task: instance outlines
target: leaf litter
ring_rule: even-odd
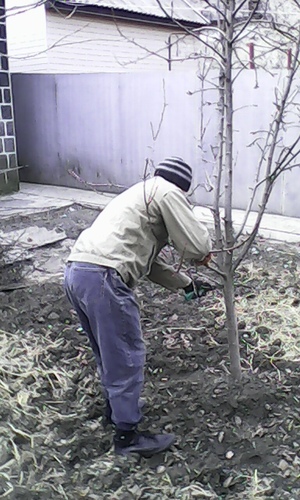
[[[300,496],[300,411],[300,373],[299,364],[300,334],[299,259],[297,247],[258,239],[252,253],[239,269],[236,279],[236,297],[244,378],[241,385],[233,384],[228,376],[228,357],[226,341],[224,305],[220,291],[209,294],[200,303],[184,304],[182,294],[170,294],[143,280],[137,290],[148,354],[145,375],[145,417],[142,428],[175,432],[178,438],[173,450],[163,455],[147,459],[115,457],[112,448],[112,429],[103,426],[102,419],[104,404],[96,374],[94,360],[86,338],[63,292],[61,276],[55,273],[46,280],[31,282],[29,287],[1,293],[0,370],[0,498],[24,500],[63,499],[202,499],[254,499],[297,500]],[[76,206],[36,215],[28,219],[15,217],[9,224],[19,230],[33,223],[52,229],[57,226],[72,239],[97,215],[95,211]],[[17,269],[18,279],[27,278],[31,263],[25,262],[22,273]],[[60,242],[53,245],[53,253],[60,255],[68,250]]]

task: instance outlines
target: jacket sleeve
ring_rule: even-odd
[[[187,286],[191,283],[191,278],[181,272],[177,272],[173,267],[165,263],[162,257],[158,256],[153,262],[151,267],[150,272],[147,276],[148,279],[155,283],[160,285],[169,290],[174,291]]]
[[[169,191],[162,199],[160,206],[161,212],[169,237],[175,248],[184,259],[191,260],[202,260],[211,252],[211,242],[208,230],[196,217],[191,206],[184,195],[180,190]]]

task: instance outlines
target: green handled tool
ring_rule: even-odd
[[[214,290],[219,287],[215,285],[211,285],[210,283],[201,281],[200,280],[197,280],[193,281],[193,290],[185,293],[185,301],[187,301],[188,302],[197,298],[200,298],[204,296],[210,291]]]

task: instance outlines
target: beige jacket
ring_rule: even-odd
[[[158,254],[167,243],[171,242],[182,258],[202,260],[211,250],[211,244],[208,231],[205,226],[198,221],[182,190],[159,176],[150,179],[133,186],[112,200],[96,219],[91,227],[83,231],[75,243],[68,260],[72,261],[92,263],[113,268],[118,272],[129,287],[133,287],[139,278],[146,276],[152,281],[172,291],[190,285],[191,279],[183,273],[166,264]]]

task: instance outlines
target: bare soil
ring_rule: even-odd
[[[104,404],[91,351],[84,333],[64,294],[62,283],[62,265],[73,239],[97,216],[97,211],[75,206],[28,217],[15,217],[2,224],[2,229],[22,228],[32,224],[64,230],[69,240],[35,251],[31,260],[1,268],[0,285],[25,286],[0,292],[0,498],[23,500],[70,499],[212,499],[249,499],[300,500],[300,377],[299,260],[298,247],[258,239],[238,273],[236,279],[236,298],[239,323],[241,352],[244,376],[241,385],[230,381],[222,291],[212,292],[199,302],[185,303],[181,293],[172,294],[143,280],[136,289],[147,348],[146,382],[143,396],[146,400],[143,429],[173,431],[178,438],[173,450],[150,459],[115,457],[112,450],[112,429],[102,425]],[[59,269],[54,269],[53,260],[58,263]]]

